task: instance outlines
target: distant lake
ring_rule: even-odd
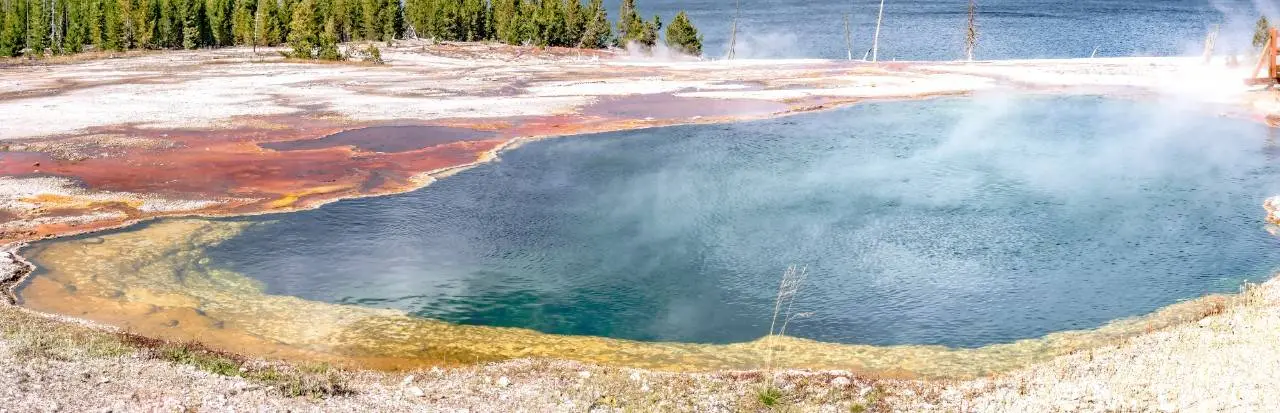
[[[1234,0],[1095,0],[1073,1],[1028,0],[978,0],[978,21],[980,36],[977,52],[978,59],[1047,58],[1089,57],[1096,48],[1098,56],[1199,55],[1205,36],[1215,23],[1221,27],[1218,43],[1219,52],[1244,52],[1249,45],[1254,23],[1259,15],[1254,2]],[[738,56],[769,58],[846,58],[844,16],[850,14],[855,59],[860,59],[871,46],[880,2],[876,0],[821,1],[787,0],[741,0]],[[886,0],[880,39],[880,60],[953,60],[961,58],[969,2],[965,0]],[[658,14],[666,24],[680,9],[686,10],[704,36],[705,56],[718,58],[726,55],[735,0],[638,0],[640,12],[646,19]],[[605,0],[611,20],[618,16],[619,0]],[[1280,7],[1263,2],[1272,18],[1280,14]]]

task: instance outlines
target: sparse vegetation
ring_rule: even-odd
[[[766,407],[773,408],[782,405],[784,395],[781,390],[774,386],[770,385],[759,388],[756,393],[757,402]]]
[[[370,44],[369,46],[364,49],[364,61],[377,65],[386,64],[382,57],[380,49],[374,44]]]

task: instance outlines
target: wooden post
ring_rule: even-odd
[[[844,16],[845,39],[847,55],[847,60],[852,60],[852,40],[850,28],[850,16],[846,13]]]
[[[1276,63],[1277,52],[1280,51],[1280,45],[1277,45],[1278,29],[1274,26],[1269,28],[1269,39],[1265,49],[1266,49],[1265,53],[1267,57],[1266,61],[1268,66],[1268,77],[1271,79],[1280,79],[1280,75]]]

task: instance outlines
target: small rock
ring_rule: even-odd
[[[511,382],[510,381],[506,376],[501,376],[497,381],[497,385],[500,387],[505,387],[509,386]]]
[[[401,385],[403,386],[407,386],[413,383],[416,376],[412,375],[408,375],[402,380]]]
[[[415,386],[408,386],[403,391],[406,396],[411,397],[417,398],[425,396],[425,392],[420,388]]]
[[[831,381],[831,385],[838,388],[846,388],[851,384],[851,380],[846,377],[840,376],[835,378]]]
[[[641,375],[637,372],[632,372],[629,377],[631,381],[640,381],[641,379]]]
[[[581,378],[586,379],[591,377],[591,373],[588,371],[579,371],[578,376]]]
[[[1204,318],[1198,321],[1198,325],[1201,327],[1208,327],[1211,323],[1212,322],[1208,318]]]
[[[640,389],[643,392],[648,392],[651,390],[648,384],[647,383],[643,383]]]

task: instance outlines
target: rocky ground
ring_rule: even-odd
[[[546,411],[807,411],[830,412],[889,411],[990,412],[1065,411],[1261,412],[1280,404],[1280,281],[1252,287],[1231,299],[1220,312],[1196,321],[1152,332],[1117,345],[1074,354],[999,376],[966,381],[893,379],[859,376],[849,372],[769,371],[702,373],[674,373],[601,367],[572,362],[526,359],[472,367],[426,370],[395,374],[367,371],[343,371],[326,366],[262,361],[206,350],[197,345],[156,342],[103,327],[44,315],[11,306],[0,307],[0,411]]]

